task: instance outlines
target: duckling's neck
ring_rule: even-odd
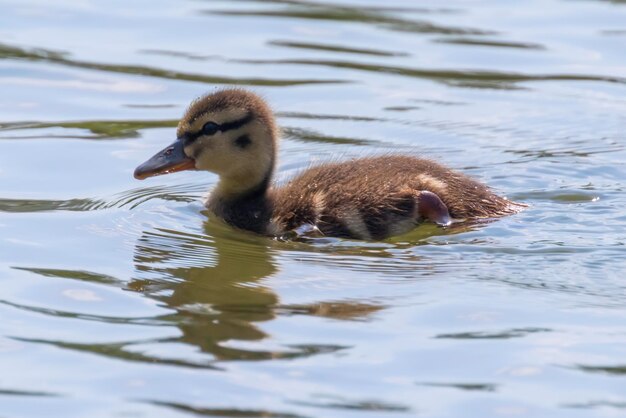
[[[265,194],[271,179],[271,174],[261,180],[246,178],[242,176],[241,178],[221,178],[210,196],[223,201],[237,201],[255,197]]]
[[[272,208],[268,192],[274,169],[270,168],[260,182],[249,177],[233,178],[221,178],[216,188],[212,191],[207,203],[207,207],[218,216],[235,227],[264,234],[271,215]]]

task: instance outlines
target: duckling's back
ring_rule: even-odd
[[[432,197],[444,205],[452,218],[459,219],[494,217],[517,212],[518,205],[494,194],[484,185],[431,160],[404,156],[379,156],[317,166],[306,171],[284,186],[271,191],[273,211],[270,227],[273,233],[292,230],[305,225],[316,226],[324,235],[365,239],[380,239],[410,231],[424,218],[426,199],[422,199],[420,209],[420,195]]]

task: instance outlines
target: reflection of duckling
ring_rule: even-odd
[[[491,217],[514,213],[522,206],[495,195],[486,186],[430,160],[413,157],[392,155],[365,158],[339,163],[330,163],[311,168],[281,187],[271,186],[276,157],[278,131],[271,111],[265,102],[255,94],[239,89],[228,89],[204,96],[193,102],[180,122],[177,131],[178,139],[135,170],[136,179],[188,169],[208,170],[219,175],[220,181],[207,202],[208,208],[232,226],[262,234],[278,236],[290,231],[317,230],[327,236],[379,239],[410,231],[423,219],[442,225],[449,225],[452,219]]]

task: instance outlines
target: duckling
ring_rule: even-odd
[[[517,212],[524,206],[494,194],[487,186],[431,160],[409,156],[385,155],[324,164],[310,168],[281,187],[272,184],[278,145],[278,129],[272,112],[264,100],[252,92],[242,89],[224,89],[194,100],[178,125],[176,141],[139,166],[133,174],[138,179],[185,170],[206,170],[217,174],[220,180],[205,204],[210,211],[234,227],[270,236],[283,236],[288,233],[307,233],[313,231],[328,236],[369,240],[378,240],[410,231],[424,220],[448,227],[454,220],[503,216]]]

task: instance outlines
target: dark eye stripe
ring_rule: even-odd
[[[220,130],[224,132],[230,130],[237,129],[248,123],[253,120],[254,116],[253,117],[252,113],[248,113],[247,115],[240,119],[234,121],[228,122],[226,122],[220,125]]]
[[[240,119],[218,125],[219,127],[219,131],[223,132],[240,128],[254,119],[254,115],[252,113],[248,113],[247,115]],[[202,129],[198,132],[192,133],[188,132],[181,136],[179,139],[183,140],[186,144],[190,144],[194,142],[197,138],[203,135]]]
[[[178,139],[183,141],[185,145],[187,145],[193,143],[198,137],[202,135],[202,131],[194,133],[188,132],[187,132],[178,138]]]

